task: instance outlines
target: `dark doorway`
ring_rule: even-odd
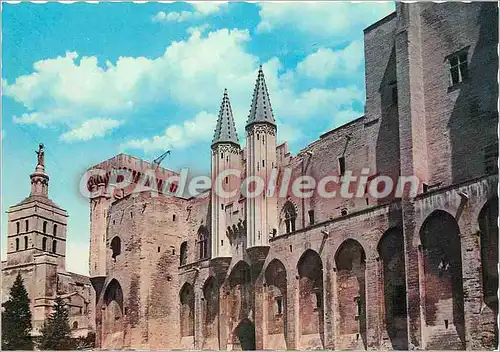
[[[235,336],[237,337],[241,347],[241,350],[256,350],[255,335],[255,327],[253,323],[247,319],[243,319],[238,326],[235,331]]]

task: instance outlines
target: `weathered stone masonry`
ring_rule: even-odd
[[[246,199],[242,194],[226,199],[215,197],[212,190],[192,198],[155,197],[153,192],[109,194],[101,193],[91,203],[91,279],[96,291],[96,325],[99,346],[106,348],[263,349],[492,349],[498,342],[497,314],[498,260],[497,134],[498,114],[496,109],[498,60],[496,52],[498,17],[496,5],[488,3],[398,4],[396,12],[365,29],[366,106],[364,116],[325,134],[292,157],[286,143],[276,146],[276,126],[263,71],[259,70],[246,129],[246,148],[240,148],[228,95],[225,91],[211,149],[206,152],[212,159],[212,178],[227,168],[240,168],[245,176],[259,175],[267,178],[272,169],[292,168],[292,179],[305,174],[317,179],[350,170],[356,173],[367,167],[371,176],[386,175],[392,177],[416,175],[421,181],[417,197],[355,198],[297,198],[290,192],[285,198],[265,197]],[[90,188],[104,190],[113,169],[126,168],[131,171],[137,184],[150,164],[123,154],[93,167],[106,170],[108,176],[90,180]],[[160,183],[175,173],[158,167],[156,172]],[[228,178],[224,184],[232,185],[236,180]]]

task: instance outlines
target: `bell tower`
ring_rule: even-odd
[[[30,175],[31,183],[31,194],[21,202],[9,208],[8,213],[8,233],[7,256],[7,266],[13,266],[33,264],[43,257],[56,265],[60,269],[64,270],[65,264],[67,212],[54,203],[48,196],[49,182],[49,176],[45,170],[45,155],[44,145],[40,143],[39,148],[36,152],[38,156],[34,172]]]
[[[254,262],[264,260],[269,249],[269,238],[277,229],[277,202],[275,194],[267,194],[268,183],[272,180],[273,170],[277,167],[276,160],[276,141],[277,129],[262,68],[260,65],[254,90],[250,112],[246,125],[247,177],[254,177],[264,180],[264,190],[258,195],[246,198],[247,212],[247,252]]]

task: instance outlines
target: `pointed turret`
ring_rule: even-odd
[[[269,123],[275,125],[275,122],[271,105],[262,67],[262,64],[259,68],[258,75],[254,89],[251,107],[247,122],[247,127],[253,123],[264,122]]]
[[[218,143],[233,143],[239,145],[235,125],[234,119],[227,91],[227,89],[225,89],[219,113],[215,131],[214,136],[212,143],[212,146]]]

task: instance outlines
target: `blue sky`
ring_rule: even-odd
[[[79,194],[78,186],[82,173],[90,166],[123,151],[150,161],[168,149],[173,150],[162,165],[172,169],[190,167],[196,172],[208,172],[210,165],[210,144],[224,88],[228,91],[241,141],[244,145],[243,132],[259,64],[263,67],[278,128],[278,140],[288,141],[294,154],[326,131],[362,115],[364,103],[363,28],[394,11],[394,3],[205,3],[161,3],[42,4],[3,4],[2,23],[3,38],[2,99],[2,249],[6,240],[6,209],[29,195],[29,174],[33,171],[36,159],[35,150],[40,141],[46,145],[46,167],[50,177],[50,197],[69,212],[68,227],[67,269],[88,274],[89,213],[88,200]]]

